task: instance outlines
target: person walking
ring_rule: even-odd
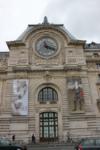
[[[12,136],[12,140],[14,143],[15,139],[15,134],[13,134]]]
[[[36,135],[32,134],[32,143],[35,143],[35,136]]]

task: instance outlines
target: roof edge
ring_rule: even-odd
[[[21,46],[25,46],[25,43],[23,41],[19,40],[14,40],[16,41],[7,41],[6,43],[8,47],[9,48],[14,47],[18,46],[16,47]]]
[[[72,40],[68,43],[71,44],[80,45],[84,45],[86,42],[86,40]]]

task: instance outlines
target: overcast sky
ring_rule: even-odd
[[[41,23],[43,20],[44,16],[47,16],[50,23],[57,23],[64,24],[67,29],[73,35],[78,39],[83,40],[87,40],[85,41],[90,42],[92,41],[100,43],[100,0],[0,0],[0,51],[8,51],[8,49],[6,45],[6,41],[9,41],[16,40],[19,35],[25,30],[28,24],[34,24]]]

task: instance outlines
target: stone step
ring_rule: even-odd
[[[74,145],[72,144],[30,144],[27,146],[28,150],[74,150]]]

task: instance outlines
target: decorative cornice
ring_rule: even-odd
[[[9,56],[9,52],[0,52],[0,57],[8,57]]]
[[[9,48],[14,47],[25,46],[25,43],[19,40],[14,40],[16,41],[8,41],[6,42],[8,47]]]
[[[100,62],[100,58],[86,58],[86,62]]]
[[[18,72],[20,71],[23,72],[21,71],[25,72],[26,70],[26,72],[31,70],[32,69],[28,66],[13,66],[12,69],[14,72]]]
[[[64,68],[65,71],[81,71],[81,69],[82,71],[81,66],[71,66],[65,65]]]
[[[70,44],[79,45],[83,45],[83,47],[86,42],[85,40],[72,40],[69,42],[69,46]]]

